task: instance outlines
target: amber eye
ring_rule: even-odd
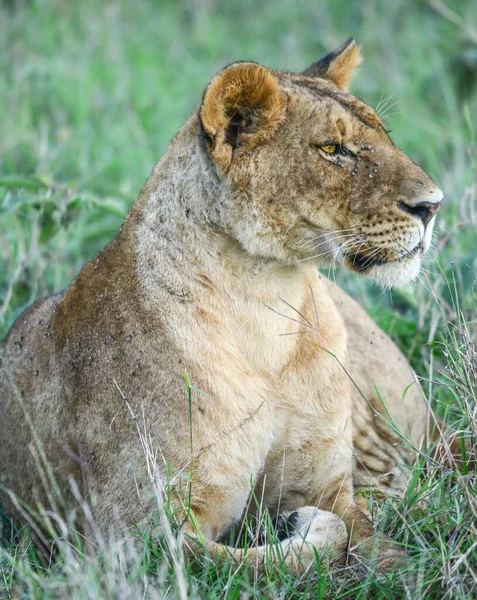
[[[327,154],[335,154],[337,150],[337,145],[333,144],[328,144],[326,145],[319,146],[321,147],[319,148]]]

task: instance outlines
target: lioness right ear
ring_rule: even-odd
[[[347,90],[357,67],[361,64],[362,58],[359,46],[354,38],[349,38],[344,44],[334,51],[328,54],[320,60],[312,64],[309,68],[302,72],[302,74],[311,77],[317,77],[330,80],[339,88],[347,92]]]
[[[226,170],[237,153],[242,153],[255,147],[273,134],[285,114],[286,99],[280,88],[277,80],[267,68],[254,63],[235,63],[218,73],[210,83],[205,93],[199,114],[204,131],[209,140],[209,150],[212,157],[219,166]]]

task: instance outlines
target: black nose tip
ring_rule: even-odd
[[[399,203],[400,208],[406,212],[418,218],[425,224],[426,226],[441,206],[441,202],[434,203],[426,201],[413,205],[409,205],[403,202]]]

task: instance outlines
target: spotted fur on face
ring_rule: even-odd
[[[360,63],[360,51],[356,43],[351,40],[301,74],[269,70],[253,63],[238,63],[227,68],[214,79],[214,92],[223,85],[228,89],[221,94],[230,104],[220,107],[221,123],[210,118],[218,108],[208,100],[214,95],[206,93],[200,114],[206,123],[205,134],[209,135],[210,153],[229,191],[224,213],[225,225],[249,253],[290,263],[312,260],[325,265],[342,265],[387,285],[396,285],[412,280],[418,275],[422,256],[429,248],[436,214],[442,199],[442,192],[424,172],[392,142],[380,118],[372,108],[346,91],[353,69]],[[264,88],[264,94],[250,92],[250,81],[255,81]],[[233,68],[233,89],[227,88],[230,77]]]

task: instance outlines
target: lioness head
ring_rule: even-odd
[[[225,226],[248,253],[291,263],[310,259],[326,264],[340,264],[389,285],[405,282],[417,277],[422,254],[429,248],[435,217],[443,196],[441,191],[427,175],[393,144],[380,118],[373,109],[346,91],[354,70],[361,62],[359,47],[353,39],[301,73],[273,71],[254,63],[235,63],[218,73],[206,89],[199,113],[206,153],[219,182],[226,192],[222,194],[221,218]]]

